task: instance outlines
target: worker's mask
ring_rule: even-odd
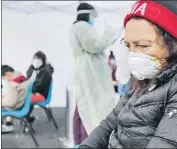
[[[43,64],[43,61],[40,59],[33,59],[32,64],[35,69],[39,69]]]
[[[128,63],[130,71],[133,76],[139,80],[150,79],[151,79],[156,76],[159,71],[157,68],[161,65],[159,61],[155,58],[143,53],[129,52]]]
[[[89,21],[87,22],[91,25],[94,25],[95,21],[94,17],[93,16],[89,16]]]

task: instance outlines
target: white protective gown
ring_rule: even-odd
[[[114,90],[111,77],[111,72],[106,60],[104,53],[107,47],[111,45],[117,38],[117,34],[118,32],[114,29],[110,27],[106,29],[102,36],[100,37],[96,30],[89,24],[83,21],[79,21],[72,26],[70,37],[71,45],[73,49],[74,61],[74,82],[76,87],[74,89],[74,97],[76,100],[78,108],[78,111],[84,126],[86,130],[87,134],[90,134],[94,128],[98,126],[103,119],[110,113],[115,106],[115,101],[113,97],[114,95]]]
[[[121,44],[117,42],[114,45],[113,50],[114,48],[114,54],[116,59],[117,67],[118,65],[116,72],[116,78],[119,82],[121,84],[127,84],[127,83],[129,80],[131,76],[129,69],[128,61],[128,57],[129,53],[128,48],[123,44]]]

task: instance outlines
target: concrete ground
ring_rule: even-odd
[[[52,122],[49,122],[46,116],[44,111],[41,108],[37,109],[39,108],[35,109],[33,114],[36,115],[37,120],[33,126],[36,132],[35,136],[40,146],[38,147],[41,148],[66,148],[61,140],[61,138],[65,137],[65,125],[66,127],[65,120],[65,108],[52,108],[53,114],[56,120],[59,127],[59,130],[57,131],[54,126]],[[25,135],[24,136],[23,131],[20,125],[19,121],[15,120],[14,123],[14,127],[15,131],[12,133],[8,133],[2,134],[2,148],[36,148],[36,147],[32,139],[29,134]]]

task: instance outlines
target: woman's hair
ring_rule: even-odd
[[[34,57],[41,59],[43,63],[44,66],[46,63],[46,56],[43,52],[39,51],[34,54],[33,58],[36,58]]]
[[[88,22],[89,20],[89,13],[84,13],[86,14],[78,14],[75,22],[73,23],[75,23],[79,21],[84,21]],[[77,11],[82,10],[91,10],[95,8],[91,5],[87,3],[82,3],[78,6]]]
[[[163,29],[152,22],[146,19],[144,20],[146,20],[151,23],[151,24],[155,26],[157,33],[157,34],[161,36],[165,44],[166,47],[167,45],[168,54],[169,52],[169,57],[167,59],[167,67],[166,69],[170,68],[176,64],[177,64],[177,40],[176,38],[172,36],[167,32]],[[154,81],[156,80],[152,80],[146,79],[142,81],[138,80],[137,79],[133,77],[132,79],[133,83],[133,89],[135,93],[136,91],[139,95],[139,96],[148,91],[149,86],[152,81],[156,82]],[[129,20],[134,19],[143,19],[145,18],[137,17],[133,17]]]
[[[112,50],[111,52],[110,50],[110,55],[113,56],[114,55]]]
[[[168,64],[171,68],[171,65],[173,65],[177,63],[177,39],[173,37],[163,29],[160,27],[159,28],[156,24],[157,28],[157,30],[158,34],[162,36],[163,38],[163,40],[165,44],[167,47],[167,49],[169,53],[169,57],[167,59]]]
[[[113,51],[110,51],[110,53],[109,57],[111,58],[115,58]]]

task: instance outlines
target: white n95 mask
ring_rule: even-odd
[[[36,69],[40,68],[43,64],[42,60],[40,59],[33,59],[32,64],[35,69]]]
[[[133,76],[139,80],[150,79],[151,79],[157,75],[159,71],[157,68],[161,65],[159,61],[155,58],[143,53],[129,52],[128,62],[129,68],[130,71]]]

